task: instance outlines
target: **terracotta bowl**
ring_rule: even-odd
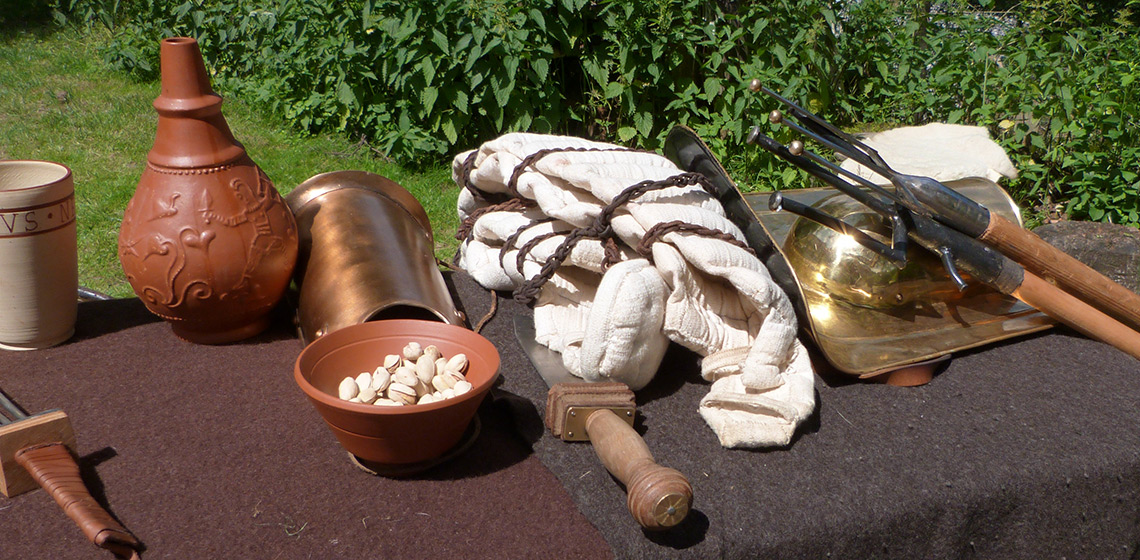
[[[458,444],[479,406],[499,375],[500,357],[494,345],[485,338],[463,327],[425,320],[380,320],[345,327],[319,338],[304,349],[296,361],[294,378],[346,450],[365,461],[389,465],[403,465],[423,462],[439,457]],[[388,354],[400,354],[403,347],[412,340],[424,346],[435,344],[446,358],[462,352],[468,357],[469,363],[466,378],[474,386],[468,393],[433,403],[391,407],[347,402],[336,397],[339,383],[346,377],[374,371]]]

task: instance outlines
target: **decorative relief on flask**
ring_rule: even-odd
[[[232,135],[220,111],[221,98],[211,90],[195,40],[176,37],[162,42],[162,93],[154,103],[160,118],[156,139],[134,197],[128,205],[120,230],[119,255],[129,283],[151,311],[170,321],[176,334],[190,341],[204,343],[232,342],[256,334],[268,326],[268,314],[283,296],[297,257],[298,232],[291,212],[262,170],[255,165]]]

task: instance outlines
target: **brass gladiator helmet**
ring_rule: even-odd
[[[856,242],[851,236],[786,212],[774,212],[759,208],[765,194],[751,206],[785,262],[792,277],[801,322],[831,364],[842,371],[861,376],[869,376],[938,357],[951,352],[1046,328],[1051,324],[1047,318],[1031,308],[965,277],[969,287],[960,292],[939,259],[931,252],[910,244],[905,265],[898,263]],[[784,192],[789,196],[838,218],[883,243],[889,243],[889,225],[881,215],[833,188],[818,188]],[[1020,221],[1017,208],[1004,190],[988,179],[972,178],[947,183],[950,187],[1012,221]]]
[[[861,307],[883,309],[958,298],[961,294],[939,260],[931,253],[913,246],[908,249],[906,265],[902,265],[857,243],[850,235],[836,231],[811,220],[799,218],[792,227],[783,249],[790,265],[796,270],[802,289],[828,295],[832,298]],[[884,243],[889,243],[890,233],[886,220],[879,214],[846,195],[838,192],[817,202],[817,209],[839,218]]]
[[[822,356],[837,370],[864,378],[904,370],[964,349],[1048,328],[1053,324],[1049,318],[1021,302],[973,281],[961,293],[935,254],[915,246],[907,250],[905,264],[900,264],[858,243],[854,237],[771,206],[771,193],[742,192],[702,140],[690,129],[678,125],[665,142],[665,154],[683,170],[704,174],[716,188],[718,199],[795,307],[800,327],[810,336]],[[881,215],[832,187],[818,187],[781,191],[783,201],[818,210],[888,246],[891,233]],[[1014,223],[1021,223],[1017,205],[1001,187],[986,178],[968,178],[946,183],[947,187]]]

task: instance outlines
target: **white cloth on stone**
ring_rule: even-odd
[[[896,171],[903,174],[925,176],[943,182],[972,177],[984,177],[996,182],[1003,178],[1017,178],[1017,170],[1006,153],[990,136],[985,127],[936,123],[921,126],[896,128],[868,135],[862,141],[879,152],[880,156]],[[853,160],[847,159],[840,166],[878,184],[889,184],[888,180]]]
[[[568,370],[588,381],[621,381],[638,390],[651,381],[671,339],[702,356],[702,376],[713,384],[699,405],[701,414],[725,447],[761,447],[788,444],[797,427],[814,409],[814,374],[803,347],[796,337],[796,322],[788,297],[777,287],[760,261],[744,247],[743,234],[725,216],[719,201],[691,181],[648,190],[615,207],[609,223],[620,250],[617,262],[606,268],[603,242],[595,238],[581,238],[534,299],[537,341],[561,353]],[[485,194],[509,194],[512,175],[518,195],[535,205],[524,210],[486,211],[477,217],[460,249],[458,263],[487,289],[516,290],[539,276],[543,265],[577,228],[595,228],[604,208],[632,186],[685,175],[665,157],[576,138],[511,133],[455,158],[453,176],[461,185],[467,168],[471,184]],[[664,233],[650,247],[652,262],[633,251],[653,226],[674,220],[722,233],[736,242],[685,230]],[[459,216],[466,220],[490,204],[464,188],[458,203]],[[519,260],[520,249],[543,234],[551,236],[535,244]],[[563,148],[571,150],[548,152],[517,169],[533,153]]]

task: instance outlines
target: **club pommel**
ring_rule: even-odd
[[[674,469],[653,464],[651,467],[640,470],[632,481],[627,486],[627,507],[641,526],[649,530],[664,530],[675,526],[685,519],[691,507],[692,497],[692,488],[686,477]]]
[[[647,530],[664,530],[679,524],[688,514],[692,501],[691,485],[684,475],[676,470],[658,465],[645,442],[632,426],[635,415],[634,393],[623,383],[563,383],[554,385],[548,394],[546,424],[555,436],[567,441],[589,440],[603,464],[611,474],[626,486],[628,508],[636,521]]]

